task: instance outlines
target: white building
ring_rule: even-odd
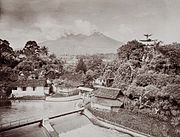
[[[16,97],[31,96],[45,96],[45,93],[47,93],[48,95],[49,91],[49,87],[44,87],[45,83],[45,81],[41,80],[29,80],[25,81],[20,81],[15,85],[14,86],[12,92],[12,96]]]
[[[32,96],[44,96],[45,94],[44,93],[46,92],[46,88],[41,86],[38,87],[18,87],[13,89],[12,91],[12,95],[15,97]]]
[[[76,89],[80,90],[79,93],[80,97],[84,100],[84,99],[89,98],[92,93],[93,89],[92,88],[84,87],[79,87]]]
[[[93,83],[95,85],[99,85],[103,86],[106,85],[106,80],[105,80],[102,78],[98,78],[94,80]]]

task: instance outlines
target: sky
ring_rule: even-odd
[[[143,34],[145,33],[149,33],[153,34],[152,38],[161,40],[166,43],[180,42],[180,26],[179,28],[180,20],[180,1],[178,0],[28,0],[0,0],[0,38],[8,40],[13,48],[19,48],[24,47],[25,43],[29,40],[35,40],[38,42],[49,40],[53,40],[71,33],[76,34],[82,34],[89,35],[96,31],[101,32],[108,36],[124,43],[130,40],[137,39],[144,39]]]

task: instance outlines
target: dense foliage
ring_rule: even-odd
[[[64,65],[64,61],[53,54],[49,54],[47,47],[41,47],[34,41],[28,41],[22,50],[15,51],[9,46],[9,42],[5,40],[0,40],[0,81],[15,81],[19,79],[27,80],[28,79],[63,79],[69,86],[71,81],[76,85],[82,82],[87,86],[92,86],[95,79],[100,78],[106,81],[111,80],[112,84],[106,84],[106,86],[110,86],[122,89],[121,90],[128,99],[128,103],[125,101],[125,108],[147,114],[161,119],[167,121],[169,120],[174,127],[180,125],[180,53],[180,44],[176,43],[165,45],[160,45],[156,43],[153,45],[145,45],[135,40],[129,42],[118,49],[117,56],[114,60],[108,61],[103,58],[103,55],[91,55],[77,56],[77,62],[74,64],[68,64]],[[3,92],[4,94],[4,88],[2,88]],[[9,95],[9,88],[7,93]]]
[[[45,46],[41,47],[35,42],[37,41],[28,41],[25,45],[23,49],[18,50],[14,51],[13,48],[10,47],[10,43],[8,41],[0,39],[0,76],[1,74],[0,81],[0,86],[1,91],[0,92],[3,93],[9,92],[10,89],[5,86],[9,83],[14,82],[18,80],[39,79],[45,79],[49,78],[52,79],[59,78],[64,73],[63,64],[64,62],[53,54],[48,55],[48,48],[44,47]],[[1,95],[5,96],[10,94],[1,94]]]
[[[81,71],[85,74],[87,70],[86,64],[84,63],[83,58],[80,58],[76,67],[76,72],[80,72]]]
[[[113,86],[121,89],[125,96],[130,99],[129,103],[125,105],[125,108],[131,108],[131,110],[136,111],[157,117],[166,121],[170,121],[172,125],[176,126],[180,125],[180,91],[180,44],[176,43],[171,44],[167,45],[160,45],[156,43],[153,45],[145,45],[135,40],[133,40],[124,45],[118,49],[118,58],[117,62],[121,62],[117,65],[116,63],[117,70],[114,71],[115,75]]]
[[[16,80],[16,71],[12,69],[18,64],[18,62],[15,57],[15,53],[11,47],[10,48],[10,43],[8,41],[4,40],[1,40],[0,38],[0,74],[1,78],[0,76],[0,81],[4,80],[5,81],[10,81],[8,80],[12,81]]]

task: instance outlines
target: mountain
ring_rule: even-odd
[[[97,32],[94,33],[88,36],[87,35],[79,34],[78,35],[72,34],[68,35],[64,37],[59,38],[55,40],[48,40],[38,44],[41,46],[45,46],[49,48],[49,51],[54,53],[58,56],[66,54],[69,55],[77,55],[86,54],[105,53],[116,53],[117,48],[119,48],[122,44],[122,43],[109,37],[104,35],[104,34]]]

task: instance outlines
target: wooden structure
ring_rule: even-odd
[[[94,90],[94,96],[91,100],[91,107],[95,109],[99,109],[109,111],[118,111],[119,109],[119,108],[123,107],[123,103],[120,101],[116,99],[121,95],[122,95],[122,91],[121,93],[120,89],[114,88],[100,87],[96,90]]]
[[[146,45],[154,45],[154,43],[158,40],[154,40],[150,38],[152,35],[153,34],[145,34],[143,35],[147,38],[145,40],[141,40],[139,41]]]

